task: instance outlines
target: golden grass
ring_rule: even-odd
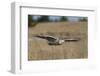
[[[47,22],[49,23],[40,23],[35,26],[36,27],[31,27],[27,30],[29,30],[28,35],[29,33],[28,48],[28,60],[46,60],[61,59],[72,59],[87,58],[88,56],[88,50],[87,41],[88,43],[87,39],[88,35],[87,34],[87,22],[61,22],[53,23]],[[67,42],[61,45],[55,45],[51,46],[47,44],[49,43],[45,40],[41,39],[33,38],[34,34],[35,35],[37,34],[45,34],[43,35],[47,34],[51,35],[53,34],[57,36],[65,36],[76,37],[80,37],[81,39],[80,41],[74,42]]]

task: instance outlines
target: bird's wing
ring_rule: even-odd
[[[77,37],[72,37],[74,38],[65,38],[62,40],[67,41],[79,41],[81,39]]]
[[[57,40],[57,38],[52,36],[44,35],[45,36],[41,35],[36,35],[38,36],[34,36],[36,37],[48,40],[49,41],[53,41]]]

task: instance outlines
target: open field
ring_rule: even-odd
[[[87,41],[88,43],[87,38],[88,38],[87,31],[88,31],[87,28],[88,30],[87,22],[55,22],[57,23],[53,22],[46,22],[48,23],[44,22],[46,23],[39,23],[34,27],[29,27],[28,30],[28,60],[47,60],[62,59],[72,59],[87,58],[88,56],[88,48],[87,43],[88,45]],[[48,42],[46,40],[38,38],[35,38],[34,35],[48,35],[62,37],[79,37],[80,39],[79,41],[75,42],[65,42],[64,44],[60,45],[51,45],[53,46],[48,45]]]

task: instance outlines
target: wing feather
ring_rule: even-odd
[[[53,41],[57,40],[57,38],[52,36],[44,35],[45,36],[41,35],[36,35],[38,36],[34,36],[36,37],[48,40],[49,41]]]

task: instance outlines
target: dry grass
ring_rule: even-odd
[[[28,60],[44,60],[59,59],[66,59],[87,58],[88,56],[88,50],[87,41],[88,43],[87,39],[88,35],[87,34],[87,22],[58,22],[56,23],[40,23],[38,24],[34,27],[30,27],[29,29],[29,33],[28,48],[29,46],[28,53]],[[44,35],[46,34],[60,36],[64,36],[79,37],[81,38],[81,40],[76,42],[67,42],[61,45],[55,45],[51,46],[47,44],[49,43],[45,40],[36,38],[33,38],[34,34],[35,35],[38,34],[44,34]]]

